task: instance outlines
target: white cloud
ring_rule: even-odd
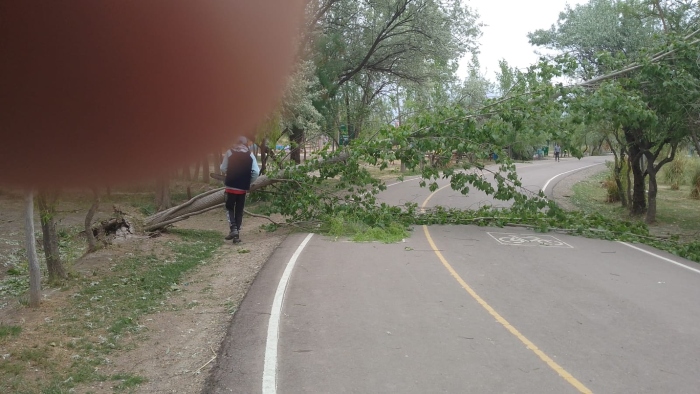
[[[499,60],[504,59],[513,67],[523,69],[537,61],[538,57],[534,52],[536,48],[530,45],[527,38],[527,33],[540,29],[549,29],[557,20],[558,16],[565,8],[567,3],[572,6],[586,2],[581,0],[537,0],[533,1],[519,0],[462,0],[465,4],[479,13],[481,22],[487,25],[482,28],[483,35],[480,40],[480,50],[479,59],[482,72],[487,78],[494,80]],[[466,75],[466,65],[470,59],[470,55],[460,62],[460,69],[458,73],[462,78]]]

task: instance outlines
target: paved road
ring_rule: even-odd
[[[263,393],[646,393],[698,393],[700,387],[700,265],[646,247],[554,234],[537,234],[522,230],[465,226],[417,227],[409,240],[392,245],[335,241],[316,235],[296,234],[287,239],[263,268],[233,320],[221,360],[210,381],[210,392]],[[383,199],[413,201],[421,205],[473,206],[489,200],[477,194],[465,197],[446,188],[432,194],[411,180],[390,187]],[[545,161],[522,165],[518,171],[526,185],[549,190],[566,172],[596,164],[596,158],[581,160]]]

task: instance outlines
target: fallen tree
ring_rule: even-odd
[[[211,190],[196,196],[184,203],[179,205],[157,213],[145,219],[144,228],[145,231],[154,231],[174,223],[187,219],[192,216],[204,213],[211,210],[223,207],[224,203],[224,187]],[[259,177],[255,182],[251,184],[250,192],[261,189],[276,183],[286,181],[285,175],[287,171],[279,170],[274,178],[263,175]],[[345,151],[333,157],[316,161],[312,166],[314,168],[320,168],[327,165],[344,161],[349,158],[349,153]]]

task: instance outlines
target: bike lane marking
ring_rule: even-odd
[[[299,246],[288,262],[280,280],[274,297],[269,320],[264,359],[264,363],[262,383],[262,394],[276,394],[276,379],[278,348],[280,321],[282,306],[288,283],[293,269],[299,256],[312,237],[314,233],[309,233]]]
[[[507,330],[522,342],[526,347],[532,351],[553,370],[581,393],[592,394],[592,391],[589,389],[542,351],[521,333],[487,303],[469,286],[449,263],[437,247],[431,236],[427,225],[423,225],[423,229],[426,237],[431,248],[443,265],[452,276],[473,299],[475,300]],[[429,200],[439,191],[449,186],[449,184],[431,193],[422,204],[421,209],[424,210]]]
[[[517,234],[513,233],[488,232],[486,233],[500,244],[510,246],[538,246],[554,248],[569,248],[573,249],[574,247],[563,241],[553,236],[548,235]]]

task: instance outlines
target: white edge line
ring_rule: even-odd
[[[598,163],[591,165],[579,168],[578,168],[558,174],[551,178],[546,182],[541,190],[546,193],[546,189],[550,182],[556,178],[562,175],[572,172],[581,170],[595,166],[600,165],[606,163]]]
[[[289,261],[281,277],[273,300],[269,322],[264,359],[264,365],[262,383],[262,394],[276,394],[276,389],[277,352],[278,350],[279,326],[282,306],[284,297],[291,273],[299,256],[313,235],[313,233],[309,233],[299,246]]]
[[[404,179],[403,181],[397,182],[387,185],[385,186],[389,187],[397,185],[403,183],[415,180],[421,179],[420,175],[419,177]]]
[[[656,254],[635,246],[622,241],[617,241],[617,242],[629,247],[637,250],[652,256],[679,266],[686,269],[693,271],[700,274],[700,270],[690,267],[686,265],[665,257]]]

